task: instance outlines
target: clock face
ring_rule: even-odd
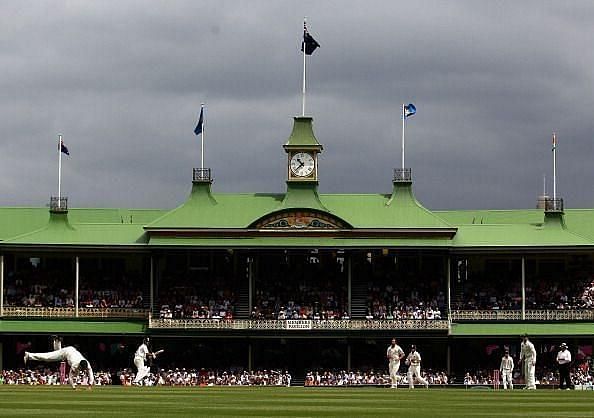
[[[300,152],[293,155],[290,161],[290,168],[292,173],[296,176],[301,177],[305,177],[309,176],[313,172],[315,165],[314,157],[310,153]]]

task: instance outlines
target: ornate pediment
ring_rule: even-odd
[[[348,228],[345,222],[331,215],[311,210],[296,210],[288,212],[286,211],[270,215],[259,220],[253,226],[259,229],[319,229],[343,229]]]

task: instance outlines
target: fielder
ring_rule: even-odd
[[[386,356],[389,362],[389,373],[391,381],[391,388],[397,388],[399,378],[398,373],[401,359],[405,356],[405,354],[401,347],[397,343],[396,338],[392,338],[390,347],[388,345]]]
[[[503,382],[503,388],[505,389],[509,388],[513,390],[513,375],[514,363],[513,359],[509,354],[509,349],[505,349],[505,355],[501,358],[500,370]]]
[[[148,375],[150,371],[150,367],[145,365],[145,361],[149,358],[155,358],[156,354],[149,351],[148,345],[150,341],[149,337],[145,337],[142,344],[138,347],[135,353],[133,362],[136,368],[137,368],[137,372],[132,384],[137,386],[141,386],[144,378]]]
[[[419,383],[423,384],[428,389],[428,382],[421,376],[420,367],[421,360],[421,356],[416,350],[416,346],[412,344],[411,351],[408,355],[405,363],[409,366],[407,375],[408,377],[409,388],[414,388],[414,378]]]
[[[87,373],[87,379],[88,389],[90,389],[94,383],[94,375],[91,367],[89,363],[75,347],[68,346],[55,351],[44,353],[35,353],[25,352],[24,361],[26,365],[29,360],[49,362],[54,362],[67,361],[70,367],[69,377],[69,381],[73,389],[76,389],[76,379],[81,371]]]
[[[536,389],[535,380],[536,351],[534,346],[529,340],[526,334],[523,336],[523,340],[521,344],[520,359],[525,378],[526,388],[532,390]]]

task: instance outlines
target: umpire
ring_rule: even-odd
[[[560,350],[557,355],[557,362],[559,365],[560,380],[559,383],[559,389],[563,389],[570,390],[571,387],[570,374],[571,354],[569,350],[567,350],[567,346],[564,342],[560,346]]]

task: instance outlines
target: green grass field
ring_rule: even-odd
[[[312,417],[316,416],[363,417],[395,416],[424,417],[594,417],[594,392],[541,390],[533,391],[518,390],[511,392],[486,390],[440,389],[395,390],[378,388],[278,388],[244,387],[178,388],[164,387],[154,388],[98,387],[90,391],[83,389],[75,391],[66,387],[0,386],[0,417],[18,416],[22,417],[79,416],[115,417],[150,416],[168,417],[191,416],[211,416],[220,417],[257,416]]]

